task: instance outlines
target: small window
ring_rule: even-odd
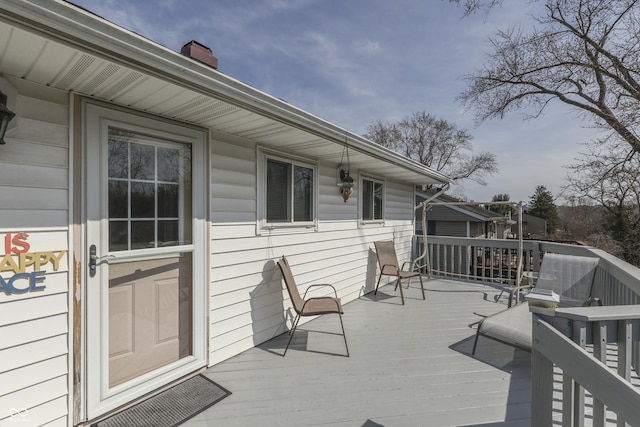
[[[362,194],[361,198],[362,202],[362,221],[379,221],[383,220],[383,183],[375,180],[367,179],[362,179],[362,183],[361,190]]]
[[[272,228],[277,227],[295,227],[300,226],[307,227],[315,225],[316,206],[316,167],[310,164],[269,155],[262,155],[264,170],[258,174],[263,178],[259,196],[261,209],[262,227]]]

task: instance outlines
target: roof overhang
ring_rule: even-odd
[[[479,208],[482,203],[474,202],[450,202],[444,201],[437,197],[428,204],[436,206],[447,208],[484,222],[497,221],[506,219],[504,216],[496,214],[487,210],[486,213],[487,214],[465,208],[467,206],[475,208]],[[426,200],[431,195],[417,191],[417,196]]]
[[[166,118],[189,123],[289,153],[337,165],[342,161],[345,141],[349,148],[351,168],[397,181],[415,184],[441,184],[453,181],[448,177],[283,101],[101,18],[81,8],[60,0],[3,0],[0,4],[0,73],[70,92],[98,99]]]

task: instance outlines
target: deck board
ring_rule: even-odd
[[[351,357],[346,358],[337,315],[323,316],[299,327],[286,357],[281,356],[288,338],[285,334],[208,369],[204,374],[231,391],[232,395],[185,423],[183,427],[226,426],[483,426],[528,426],[530,417],[530,354],[481,337],[476,357],[470,356],[476,324],[483,317],[505,308],[505,301],[494,302],[500,291],[486,285],[445,280],[426,281],[427,300],[423,302],[418,288],[405,291],[406,306],[400,305],[399,293],[389,286],[382,288],[377,297],[367,295],[345,305],[344,321]]]

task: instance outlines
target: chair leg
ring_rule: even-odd
[[[296,328],[300,318],[300,314],[299,316],[298,314],[294,320],[292,327],[289,332],[290,337],[289,338],[287,345],[283,354],[283,358],[285,356],[289,346],[291,342]]]
[[[377,293],[378,288],[382,275],[383,274],[380,274],[378,279],[374,293],[375,296]]]
[[[349,351],[345,333],[343,323],[342,316],[339,312],[339,319],[341,324],[342,332],[345,344],[346,351],[347,353],[347,357],[349,357]]]
[[[402,305],[404,305],[405,304],[404,299],[402,287],[401,282],[401,280],[399,276],[396,283],[396,288],[399,288],[400,290]]]
[[[478,323],[476,333],[472,350],[472,355],[475,355],[478,339],[480,334],[480,330],[484,319],[483,319]]]
[[[422,276],[421,274],[417,277],[419,277],[420,283],[423,299],[424,300],[426,300],[425,290],[423,284]]]

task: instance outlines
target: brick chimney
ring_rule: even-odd
[[[211,49],[196,41],[192,40],[183,46],[180,53],[183,55],[196,60],[205,64],[215,69],[219,68],[218,67],[218,60],[213,54]]]

